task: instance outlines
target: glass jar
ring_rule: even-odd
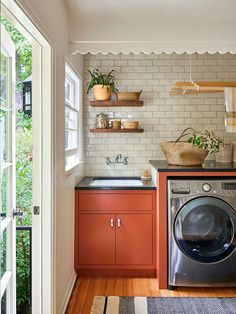
[[[97,114],[96,117],[96,128],[101,129],[108,129],[109,127],[109,118],[107,114],[101,113],[99,114]]]

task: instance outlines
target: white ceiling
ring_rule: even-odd
[[[150,47],[156,43],[177,43],[197,43],[213,45],[217,43],[223,47],[227,42],[229,45],[235,45],[236,39],[236,0],[130,0],[65,0],[69,6],[70,24],[70,41],[79,43],[80,45],[84,44],[91,48],[102,44],[107,45],[116,42],[121,45],[130,42],[136,42],[139,47],[141,42],[145,43],[149,42]]]

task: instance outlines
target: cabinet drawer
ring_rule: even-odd
[[[109,191],[105,192],[88,192],[82,191],[84,192],[77,192],[77,208],[82,211],[143,211],[152,211],[154,207],[155,198],[155,194],[152,192],[139,191],[131,192],[123,191],[119,193],[117,192],[113,192]]]

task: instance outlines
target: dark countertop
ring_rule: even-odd
[[[201,166],[181,166],[169,165],[166,160],[150,160],[149,163],[154,167],[157,172],[173,172],[171,171],[178,172],[236,172],[236,163],[227,163],[211,161],[207,161]]]
[[[142,186],[127,186],[129,187],[121,186],[101,186],[103,187],[95,186],[90,186],[90,182],[91,183],[93,179],[96,179],[96,177],[86,177],[75,186],[75,189],[78,190],[155,190],[156,188],[155,183],[154,185],[153,181],[142,181]],[[108,179],[117,179],[121,180],[126,178],[133,179],[140,179],[140,177],[99,177],[97,178]]]

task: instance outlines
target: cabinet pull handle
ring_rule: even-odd
[[[113,227],[114,227],[114,220],[112,218],[110,221],[110,226]]]
[[[121,227],[121,219],[118,219],[117,222],[117,226],[120,227]]]

